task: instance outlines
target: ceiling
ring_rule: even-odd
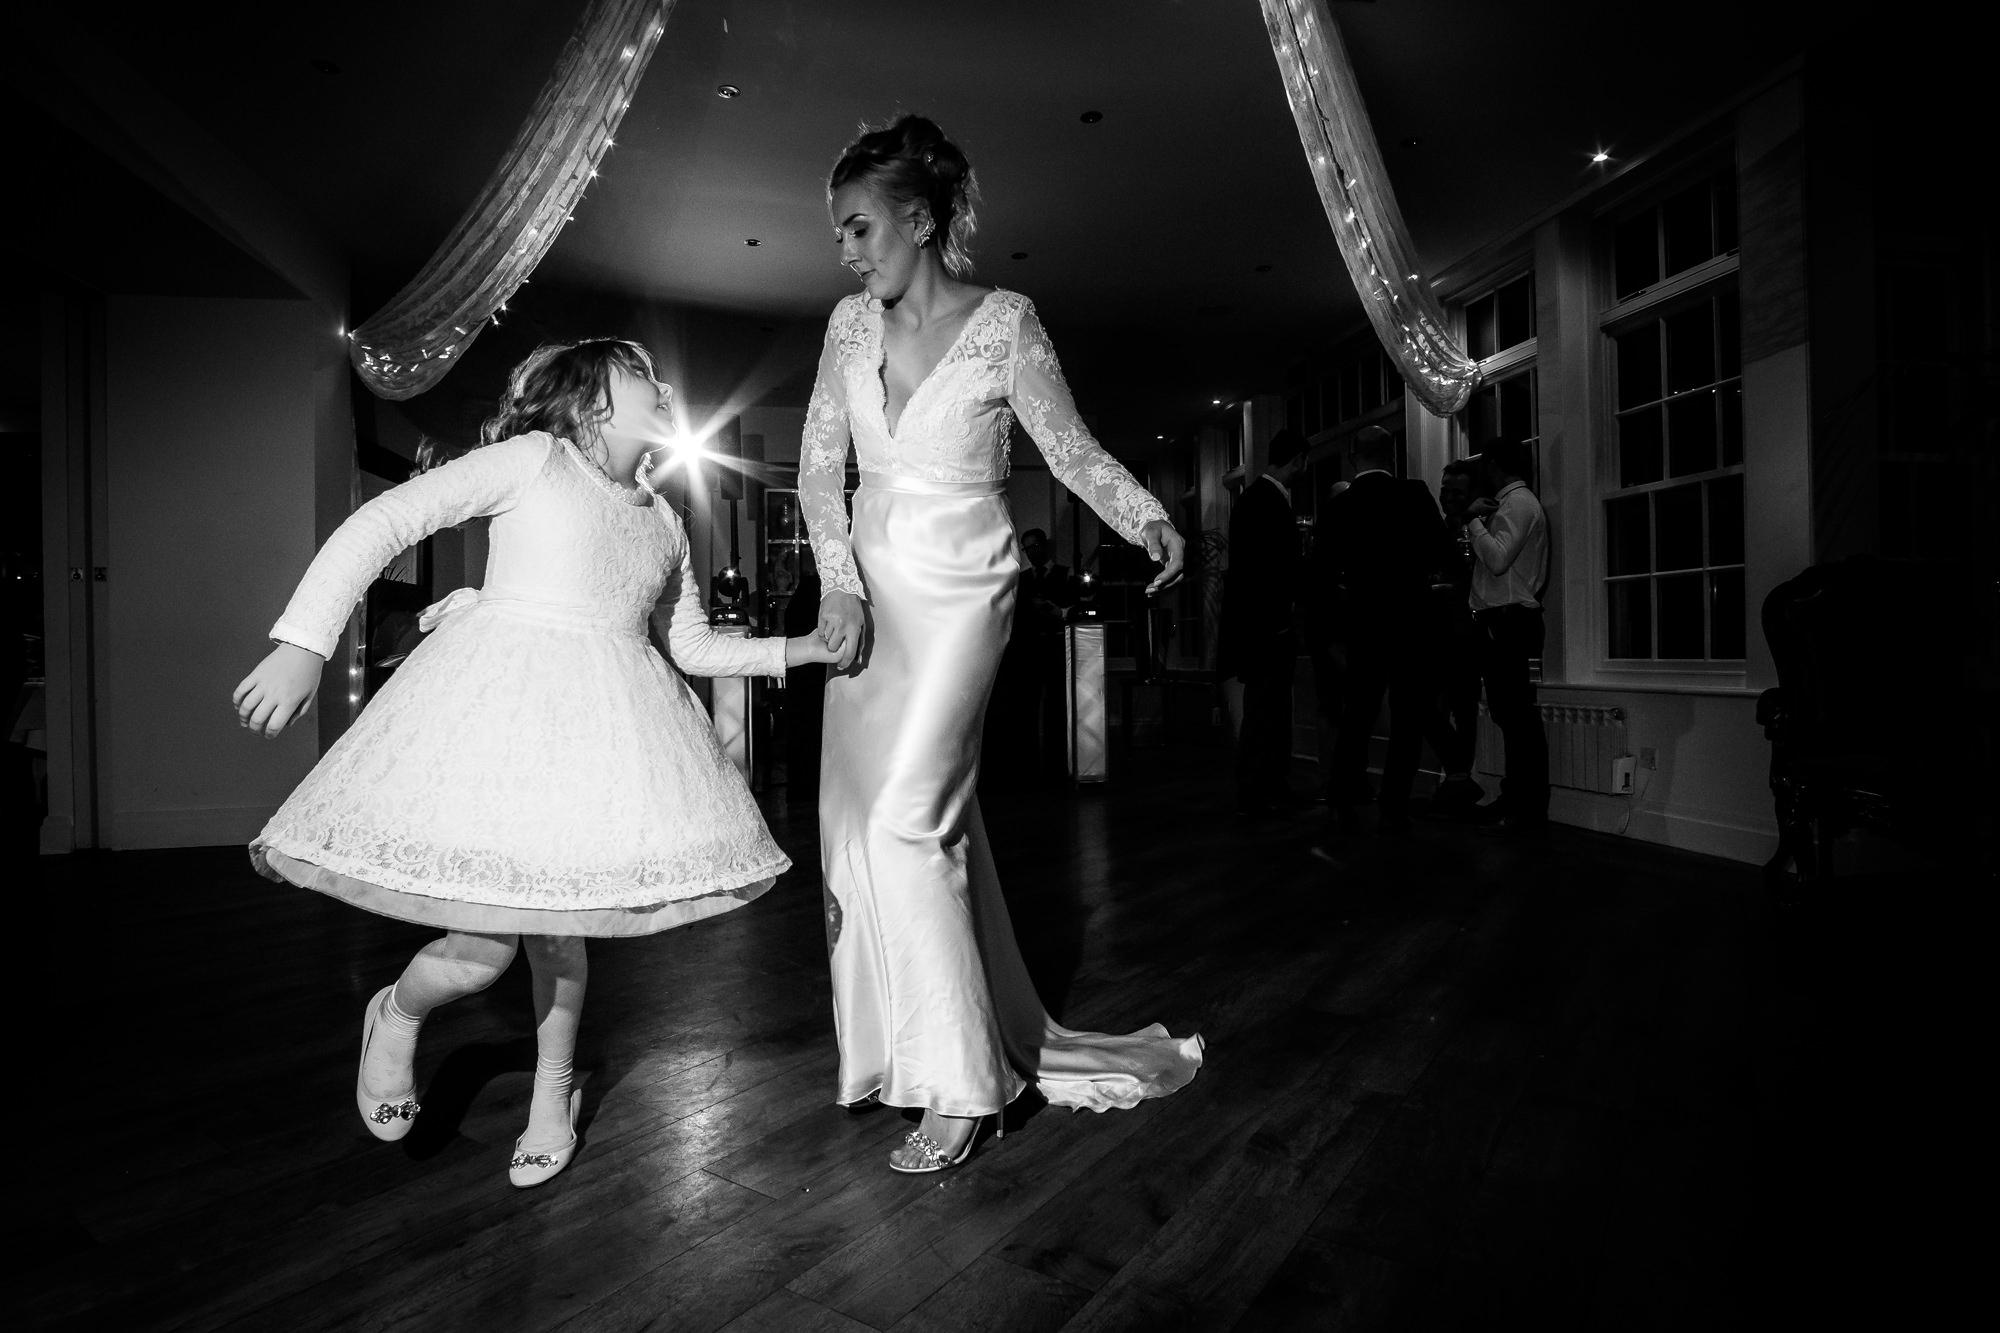
[[[537,273],[520,311],[533,330],[698,328],[716,344],[691,371],[711,397],[749,382],[770,401],[801,400],[825,311],[853,285],[836,264],[821,183],[857,124],[913,109],[934,116],[969,152],[980,184],[979,277],[1029,293],[1045,314],[1084,407],[1114,421],[1124,446],[1185,430],[1214,399],[1274,386],[1301,351],[1355,325],[1359,310],[1314,192],[1254,0],[1030,0],[982,5],[890,0],[680,0],[597,185]],[[119,6],[83,11],[81,21],[326,228],[354,261],[356,317],[367,315],[417,269],[504,152],[583,5],[582,0],[351,0],[337,5],[262,5],[196,24],[183,7]],[[1519,225],[1754,84],[1834,22],[1824,5],[1582,0],[1334,0],[1420,261],[1432,273]],[[526,329],[487,352],[510,356]]]

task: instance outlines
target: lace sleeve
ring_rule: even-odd
[[[1169,518],[1164,506],[1097,442],[1080,418],[1051,343],[1031,303],[1022,302],[1014,351],[1009,403],[1059,480],[1091,506],[1101,519],[1126,540],[1137,543],[1146,523]]]
[[[760,675],[778,677],[786,675],[785,638],[754,638],[716,633],[709,625],[693,565],[691,546],[683,539],[680,558],[661,599],[671,609],[664,635],[674,664],[690,675],[713,677]]]
[[[866,596],[849,543],[850,522],[844,495],[846,459],[851,441],[846,387],[839,361],[839,329],[848,312],[845,301],[830,320],[803,430],[799,468],[800,503],[824,590]]]
[[[291,643],[330,660],[351,611],[379,572],[399,553],[437,530],[477,517],[494,515],[510,509],[543,466],[553,441],[538,433],[475,449],[455,461],[418,476],[361,506],[327,539],[269,637]]]

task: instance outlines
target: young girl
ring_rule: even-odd
[[[670,396],[643,348],[621,339],[542,347],[513,372],[501,409],[481,430],[483,446],[364,505],[329,538],[271,635],[277,646],[234,691],[242,725],[270,738],[305,714],[355,601],[393,555],[438,529],[482,515],[493,519],[485,587],[457,591],[424,614],[423,627],[435,627],[250,845],[253,863],[267,878],[317,890],[386,916],[446,929],[365,1010],[356,1097],[364,1123],[381,1140],[401,1139],[418,1113],[412,1063],[420,1024],[438,1006],[484,989],[502,974],[523,942],[533,973],[538,1053],[528,1125],[510,1163],[510,1181],[525,1188],[554,1177],[574,1156],[581,1092],[572,1088],[572,1063],[587,973],[584,937],[646,935],[731,909],[758,896],[788,866],[691,692],[646,641],[649,614],[664,592],[673,605],[667,644],[681,670],[709,676],[782,674],[788,666],[833,660],[818,636],[753,641],[709,631],[682,522],[646,483],[652,452],[671,439]]]

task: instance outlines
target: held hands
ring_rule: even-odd
[[[832,591],[825,594],[821,601],[817,634],[825,648],[835,655],[828,660],[837,668],[844,669],[851,665],[859,653],[865,631],[865,607],[860,597],[848,592]]]
[[[1145,590],[1145,595],[1152,596],[1175,584],[1180,578],[1183,570],[1185,545],[1184,539],[1171,524],[1164,520],[1152,520],[1141,531],[1141,540],[1150,558],[1164,566]]]
[[[279,735],[287,726],[305,716],[311,707],[325,662],[317,654],[288,643],[280,643],[236,688],[232,696],[241,725],[270,739]]]
[[[1465,519],[1484,518],[1496,512],[1499,507],[1497,501],[1491,498],[1482,497],[1474,500],[1468,505],[1464,512]]]
[[[785,661],[787,668],[816,663],[834,664],[839,662],[839,654],[829,648],[819,632],[815,630],[813,634],[790,637],[786,640]]]

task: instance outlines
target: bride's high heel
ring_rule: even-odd
[[[968,1159],[988,1115],[972,1118],[971,1129],[956,1156],[948,1156],[942,1146],[919,1128],[909,1131],[904,1138],[903,1145],[892,1153],[889,1164],[894,1171],[910,1174],[932,1173],[959,1166]],[[995,1139],[1004,1137],[1004,1124],[1000,1113],[992,1113]],[[898,1160],[898,1154],[909,1153],[908,1164]]]
[[[357,1108],[371,1134],[383,1141],[398,1141],[409,1133],[420,1107],[414,1096],[414,1088],[403,1096],[386,1100],[374,1096],[366,1089],[364,1072],[367,1057],[383,1003],[394,988],[393,984],[376,994],[366,1007],[362,1037],[360,1065],[357,1072],[356,1093]]]

